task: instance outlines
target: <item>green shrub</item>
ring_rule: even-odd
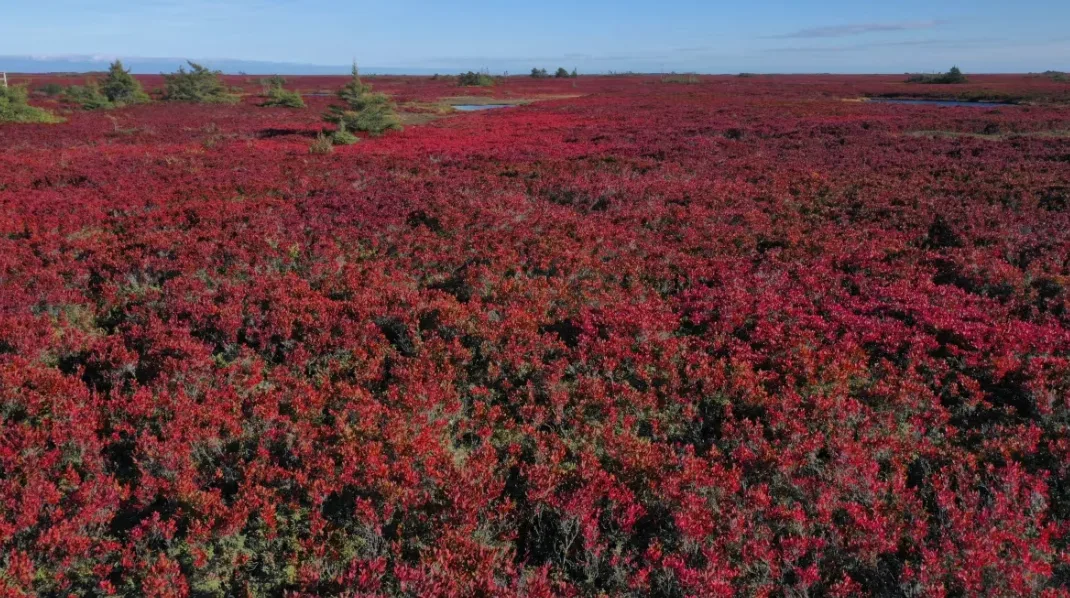
[[[298,92],[284,89],[281,83],[276,83],[266,91],[266,99],[260,106],[265,107],[305,108],[305,104],[301,96]]]
[[[53,97],[63,93],[64,89],[59,83],[51,82],[39,88],[38,91],[48,96]]]
[[[360,138],[347,130],[343,129],[339,129],[332,132],[329,138],[334,145],[352,145],[359,142]]]
[[[28,105],[28,92],[24,86],[0,87],[0,121],[20,123],[56,123],[64,120],[47,111]]]
[[[133,104],[146,103],[151,100],[149,96],[143,89],[140,83],[131,75],[129,71],[124,69],[121,61],[117,60],[110,65],[108,73],[104,79],[100,89],[107,100],[116,106],[121,106]]]
[[[352,132],[366,132],[373,136],[378,136],[388,130],[401,130],[401,125],[392,102],[385,94],[372,92],[371,87],[362,82],[356,65],[354,63],[351,81],[338,91],[338,97],[344,105],[332,105],[324,115],[324,120],[336,124],[339,131]]]
[[[662,78],[662,83],[681,84],[697,84],[701,82],[697,76],[693,74],[676,74],[674,73]]]
[[[947,73],[941,74],[917,74],[909,76],[907,80],[908,83],[935,84],[960,84],[967,83],[968,79],[956,65],[950,69]]]
[[[493,78],[487,73],[481,72],[477,73],[472,71],[458,75],[458,85],[464,87],[486,87],[493,86],[495,82]]]
[[[570,78],[578,78],[578,71],[574,66],[574,68],[569,75]]]
[[[309,148],[309,154],[319,154],[317,155],[329,154],[333,152],[333,143],[331,138],[323,133],[320,133]]]
[[[532,68],[530,75],[533,78],[546,78],[550,76],[546,69],[542,68]]]
[[[1070,77],[1067,73],[1059,71],[1050,70],[1043,73],[1042,72],[1042,76],[1049,78],[1057,82],[1066,82],[1070,81]]]
[[[164,98],[169,101],[176,101],[198,103],[236,103],[240,99],[236,95],[229,93],[221,77],[221,72],[212,70],[188,60],[190,71],[181,66],[177,72],[164,76],[166,83]]]
[[[97,82],[90,80],[83,86],[71,86],[65,91],[64,96],[67,101],[78,105],[82,108],[88,110],[111,109],[114,105],[102,92]]]
[[[559,67],[555,73],[554,78],[569,78],[570,76],[569,72],[563,67]]]
[[[280,87],[284,86],[288,82],[285,78],[279,75],[274,75],[267,78],[260,79],[260,83],[266,88]]]

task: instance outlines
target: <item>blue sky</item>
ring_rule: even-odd
[[[528,3],[499,0],[448,2],[425,0],[362,1],[324,0],[151,0],[127,1],[81,0],[0,0],[0,61],[6,56],[187,57],[201,59],[229,59],[344,66],[355,56],[362,65],[448,72],[483,68],[521,72],[535,66],[577,68],[582,72],[635,71],[762,72],[876,72],[937,71],[958,63],[966,72],[1014,72],[1070,69],[1070,3],[1066,0],[1019,0],[1014,2],[982,0],[890,0],[881,4],[854,0],[756,0],[729,2],[690,0],[546,0]]]

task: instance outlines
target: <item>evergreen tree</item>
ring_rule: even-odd
[[[169,75],[164,75],[166,83],[165,99],[172,101],[179,101],[201,103],[235,103],[239,100],[238,96],[229,93],[221,78],[221,72],[212,70],[188,60],[190,68],[188,72],[183,66],[176,72]]]
[[[117,60],[110,65],[108,73],[101,86],[101,91],[108,101],[118,106],[149,102],[150,98],[141,85],[123,66],[120,60]]]
[[[944,82],[953,84],[956,83],[962,83],[966,81],[966,78],[962,72],[957,66],[953,66],[944,77]]]
[[[357,66],[353,64],[351,80],[336,94],[343,105],[331,105],[324,115],[324,120],[335,124],[339,127],[335,135],[337,142],[351,141],[352,134],[346,137],[345,133],[366,132],[376,137],[388,130],[401,130],[401,125],[392,102],[385,94],[372,92],[372,88],[361,80]]]
[[[555,78],[567,78],[570,76],[568,71],[564,67],[559,67],[555,73]]]
[[[275,76],[268,80],[270,85],[265,94],[266,99],[260,106],[265,107],[305,108],[305,104],[301,96],[298,92],[284,89],[282,84],[286,81],[281,77]]]

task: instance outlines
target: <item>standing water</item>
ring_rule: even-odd
[[[452,107],[456,110],[465,112],[472,111],[477,111],[493,109],[506,108],[513,106],[512,104],[486,104],[484,105],[455,105]]]
[[[990,108],[1008,106],[1016,106],[1016,104],[995,102],[974,102],[951,100],[917,99],[907,98],[868,98],[866,102],[914,105],[929,105],[940,106],[965,107]]]

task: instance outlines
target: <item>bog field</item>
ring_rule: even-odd
[[[1070,83],[1040,76],[972,76],[966,85],[907,84],[901,76],[652,76],[509,77],[486,87],[462,87],[451,77],[364,77],[396,107],[400,129],[332,144],[323,116],[349,77],[286,77],[285,89],[301,93],[305,108],[263,107],[265,83],[254,77],[224,77],[232,101],[202,104],[160,100],[161,76],[138,77],[155,101],[87,111],[53,92],[85,77],[8,75],[59,123],[0,123],[0,596],[937,596],[1070,596]],[[879,98],[960,99],[965,105],[875,102]]]

